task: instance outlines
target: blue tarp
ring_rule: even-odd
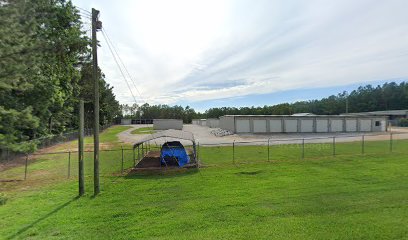
[[[172,141],[174,142],[166,142],[162,147],[161,152],[161,156],[160,156],[162,164],[166,164],[166,159],[167,161],[172,160],[177,160],[178,165],[181,167],[190,162],[190,159],[186,151],[181,143],[177,141]]]

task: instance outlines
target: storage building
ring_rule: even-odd
[[[372,116],[318,115],[295,116],[291,115],[227,115],[220,117],[220,128],[236,133],[324,133],[347,132],[378,132],[387,131],[387,117],[383,116]]]
[[[219,126],[219,119],[215,118],[209,118],[207,119],[206,120],[206,126],[208,126],[210,128],[218,128]]]
[[[156,130],[167,130],[169,129],[182,130],[183,126],[183,121],[180,119],[154,119],[153,122],[153,129]]]

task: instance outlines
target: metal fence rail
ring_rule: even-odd
[[[200,164],[212,166],[220,164],[242,164],[256,162],[271,162],[289,158],[305,159],[353,155],[401,153],[408,153],[408,133],[392,133],[377,135],[369,134],[360,136],[350,135],[304,138],[282,139],[270,139],[255,141],[235,141],[227,143],[211,144],[203,144],[197,143],[197,160]],[[47,178],[68,179],[78,175],[78,151],[69,151],[41,152],[23,154],[9,162],[0,163],[0,181],[47,179]],[[101,162],[100,169],[101,175],[126,174],[126,170],[132,168],[150,149],[159,150],[160,146],[156,144],[148,144],[141,150],[123,147],[112,149],[100,149],[100,156]],[[91,176],[93,172],[93,150],[84,150],[85,176]],[[382,136],[382,140],[378,140],[378,136]]]
[[[78,139],[78,131],[71,131],[64,133],[55,135],[51,135],[38,138],[34,139],[24,142],[25,143],[32,143],[36,145],[37,149],[41,149],[53,146],[62,143]],[[16,158],[20,158],[24,156],[29,153],[14,151],[12,149],[5,147],[0,147],[0,163],[6,161],[11,161]],[[84,134],[86,136],[90,136],[94,133],[92,129],[85,129]],[[101,126],[100,130],[101,132],[113,125],[111,124],[107,125]]]

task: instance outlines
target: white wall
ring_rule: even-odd
[[[371,119],[360,119],[360,131],[362,132],[366,132],[371,131]]]
[[[234,133],[236,132],[235,130],[235,126],[234,117],[232,116],[221,116],[219,122],[221,130],[222,129],[227,130]]]
[[[121,119],[121,124],[124,125],[130,125],[131,123],[131,119]]]
[[[236,132],[239,133],[249,133],[250,131],[250,120],[236,120]]]
[[[182,130],[183,126],[183,121],[180,119],[154,119],[153,122],[153,129],[158,130],[166,130],[171,129]]]
[[[327,132],[329,131],[328,124],[328,119],[317,119],[316,122],[316,132]]]
[[[279,133],[283,132],[282,125],[282,120],[278,119],[272,119],[274,120],[269,120],[270,133],[271,132],[275,133]]]
[[[206,125],[211,128],[218,128],[220,124],[219,123],[219,119],[211,118],[212,119],[207,119],[206,121]]]
[[[342,132],[343,130],[343,120],[341,119],[331,119],[331,132]]]
[[[314,120],[312,119],[302,119],[301,122],[301,132],[313,132],[314,130]]]
[[[346,119],[346,132],[356,132],[357,130],[357,120],[355,119]]]
[[[253,120],[253,129],[255,133],[266,133],[267,131],[266,124],[266,120]]]
[[[298,131],[297,129],[298,121],[293,119],[286,119],[284,120],[285,126],[285,132],[290,133],[296,132]]]

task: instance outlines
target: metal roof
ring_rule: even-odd
[[[195,145],[194,135],[190,132],[179,130],[170,129],[168,130],[162,131],[146,136],[139,140],[134,143],[133,146],[134,148],[143,143],[146,142],[159,138],[166,138],[166,137],[179,139],[188,140],[194,143]]]
[[[348,113],[348,115],[408,115],[408,110],[387,110],[383,111],[376,111],[368,112],[352,113]]]
[[[294,113],[296,114],[292,114],[292,116],[317,116],[315,114],[311,113]]]
[[[304,115],[300,116],[288,115],[225,115],[221,117],[254,117],[252,118],[261,117],[259,118],[267,117],[276,117],[283,118],[281,117],[288,118],[340,118],[351,117],[368,118],[372,118],[377,116],[380,117],[386,117],[385,115],[365,114],[360,114],[362,115],[356,114],[350,114],[346,115],[347,114],[343,115]]]

